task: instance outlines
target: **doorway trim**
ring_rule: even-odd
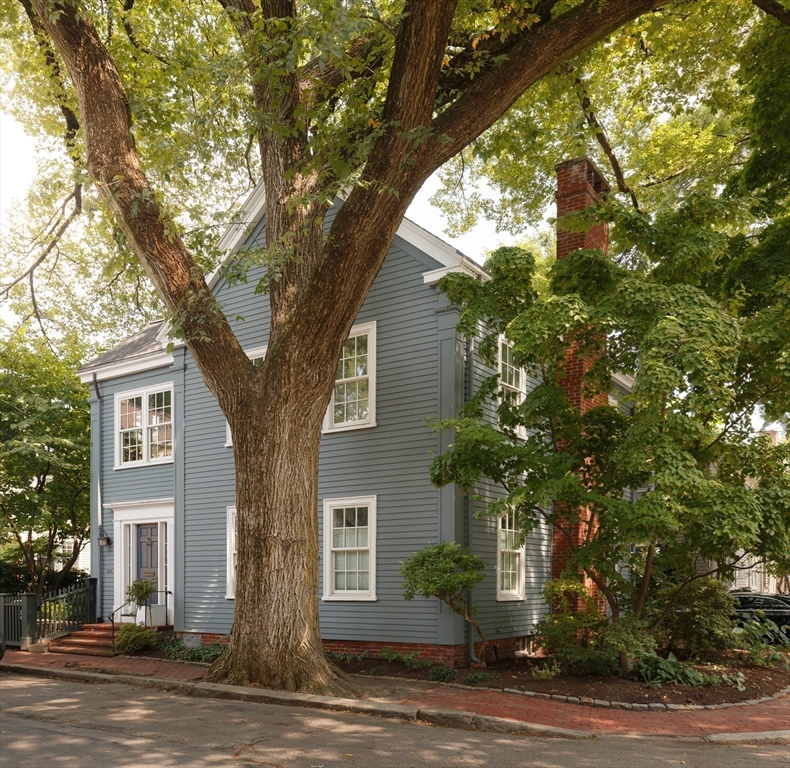
[[[113,590],[113,610],[119,609],[126,601],[125,593],[128,586],[135,577],[137,566],[136,525],[159,523],[159,590],[173,592],[175,571],[174,499],[170,498],[144,501],[108,503],[103,506],[113,511],[114,545]],[[168,624],[174,624],[174,594],[164,595],[166,600]]]

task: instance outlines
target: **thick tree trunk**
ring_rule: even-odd
[[[238,408],[228,414],[233,438],[236,474],[237,556],[235,616],[227,651],[211,668],[210,679],[235,684],[257,684],[270,688],[347,695],[354,694],[353,682],[327,660],[321,644],[319,614],[318,461],[322,422],[333,386],[338,352],[331,338],[332,329],[312,327],[320,339],[291,339],[287,331],[270,344],[264,365],[254,371]],[[303,354],[304,344],[328,350],[313,356]]]

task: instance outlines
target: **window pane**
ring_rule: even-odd
[[[337,548],[345,546],[344,533],[342,529],[335,529],[333,532],[333,547]]]
[[[359,553],[359,571],[369,571],[369,551],[364,551]]]
[[[361,571],[359,574],[359,582],[358,582],[360,590],[369,590],[369,573],[366,571]]]
[[[333,528],[343,528],[344,513],[344,509],[333,509]]]
[[[357,529],[357,533],[356,546],[361,547],[368,547],[368,531],[367,527],[361,527]]]
[[[142,397],[135,397],[121,400],[120,405],[120,428],[123,430],[142,426]]]
[[[346,570],[346,552],[339,552],[335,554],[335,564],[336,570],[341,571]]]
[[[357,525],[361,527],[367,527],[368,523],[368,507],[360,507],[356,509],[357,521]]]
[[[336,571],[335,576],[335,590],[346,590],[346,575],[344,571]]]
[[[344,510],[345,527],[354,527],[356,523],[356,512],[355,508],[348,508]]]

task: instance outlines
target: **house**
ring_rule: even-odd
[[[540,590],[551,575],[552,537],[547,526],[534,531],[519,548],[507,534],[512,520],[474,517],[495,487],[479,487],[480,501],[452,486],[437,490],[429,481],[430,462],[450,441],[427,429],[427,419],[454,417],[473,387],[489,372],[456,329],[458,314],[436,286],[446,272],[461,270],[485,277],[482,269],[446,243],[408,220],[403,221],[343,348],[335,393],[326,414],[320,451],[318,516],[321,541],[321,633],[328,650],[351,652],[386,646],[401,650],[418,650],[424,658],[459,665],[467,662],[470,640],[466,624],[437,600],[403,600],[399,565],[409,554],[431,543],[455,539],[485,559],[487,577],[472,593],[479,620],[498,656],[510,655],[523,646],[545,609]],[[99,585],[98,614],[121,618],[128,583],[140,578],[157,581],[167,620],[178,634],[197,643],[215,640],[230,631],[234,608],[235,526],[233,449],[225,419],[184,345],[168,350],[167,326],[158,320],[82,368],[78,375],[91,389],[92,427],[91,564]],[[208,281],[251,359],[265,356],[269,319],[268,299],[253,292],[263,268],[251,272],[248,283],[229,285],[217,271]],[[245,205],[244,222],[230,227],[219,244],[230,255],[263,242],[263,193],[257,188]],[[509,387],[525,392],[531,381],[511,365],[505,340],[499,352]],[[602,178],[587,159],[575,161],[575,183],[594,185]],[[564,191],[578,198],[575,187]]]

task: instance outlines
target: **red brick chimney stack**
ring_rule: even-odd
[[[588,157],[564,161],[556,166],[557,180],[556,202],[558,218],[570,212],[583,210],[596,202],[599,195],[608,192],[610,188],[604,177]],[[591,395],[583,391],[583,377],[593,363],[592,358],[579,355],[575,344],[566,354],[565,371],[562,386],[570,402],[582,412],[608,403],[608,392],[599,392]],[[559,224],[557,232],[557,259],[563,259],[578,249],[598,249],[608,254],[608,226],[604,223],[594,226],[586,232],[574,233],[563,231]],[[564,534],[555,529],[553,536],[552,557],[552,578],[558,578],[571,555],[571,548]],[[588,526],[585,522],[575,522],[572,527],[575,544],[580,545],[586,537]],[[593,583],[585,579],[590,592],[600,600]],[[581,600],[575,609],[584,609]]]
[[[557,177],[557,190],[556,194],[557,218],[574,211],[580,211],[594,204],[600,195],[610,191],[610,187],[601,173],[589,158],[585,157],[562,162],[555,166]],[[608,226],[604,223],[595,226],[586,232],[578,233],[565,232],[558,226],[557,237],[557,259],[563,259],[571,252],[581,249],[598,249],[608,254]]]

